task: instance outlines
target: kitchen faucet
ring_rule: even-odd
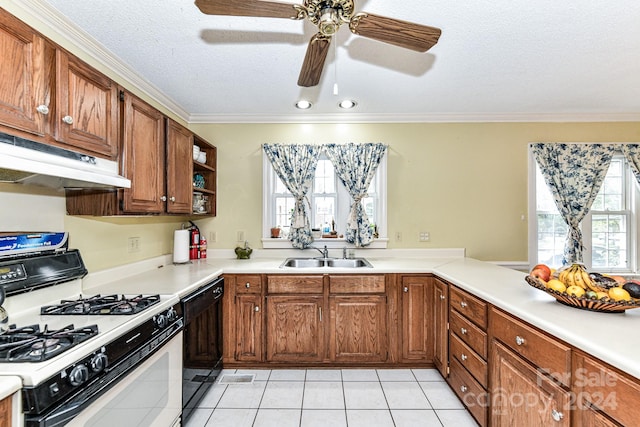
[[[326,245],[325,245],[323,249],[313,246],[309,246],[309,247],[317,250],[323,255],[323,259],[327,259],[329,258],[328,253],[328,249]]]

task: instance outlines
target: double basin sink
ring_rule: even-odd
[[[372,268],[373,266],[364,258],[288,258],[279,266],[282,268],[286,267],[297,268],[319,268],[323,267],[338,268]]]

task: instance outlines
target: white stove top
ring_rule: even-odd
[[[41,362],[23,362],[19,363],[5,362],[0,362],[0,375],[17,375],[21,377],[25,386],[36,385],[89,354],[97,350],[142,323],[179,302],[179,297],[171,295],[160,295],[160,301],[137,314],[129,315],[40,315],[41,306],[59,303],[63,299],[75,299],[92,296],[96,294],[108,295],[110,292],[100,292],[100,289],[92,289],[92,294],[81,294],[80,280],[76,280],[47,288],[10,297],[5,301],[4,306],[9,315],[9,324],[15,324],[17,328],[33,325],[39,325],[42,331],[47,324],[50,330],[63,328],[71,324],[76,328],[97,324],[99,334],[79,344],[51,359]],[[139,294],[133,292],[125,296],[134,296]]]

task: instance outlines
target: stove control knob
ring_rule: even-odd
[[[156,325],[160,328],[162,329],[168,326],[167,316],[165,314],[160,314],[156,316]]]
[[[88,380],[89,374],[88,368],[83,364],[74,367],[71,371],[69,375],[69,381],[72,386],[78,386]]]
[[[107,367],[108,363],[108,359],[106,354],[102,353],[98,353],[92,357],[90,364],[91,369],[94,373],[98,373],[105,369]]]
[[[176,321],[178,316],[176,311],[174,308],[170,308],[167,312],[167,318],[169,322],[173,322]]]

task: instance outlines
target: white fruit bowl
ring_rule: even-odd
[[[640,307],[640,305],[633,301],[615,301],[607,299],[593,299],[585,297],[577,297],[569,295],[563,292],[559,292],[548,288],[536,278],[528,275],[525,278],[528,284],[547,293],[555,298],[559,302],[569,306],[592,311],[612,313],[622,313],[626,310]]]

